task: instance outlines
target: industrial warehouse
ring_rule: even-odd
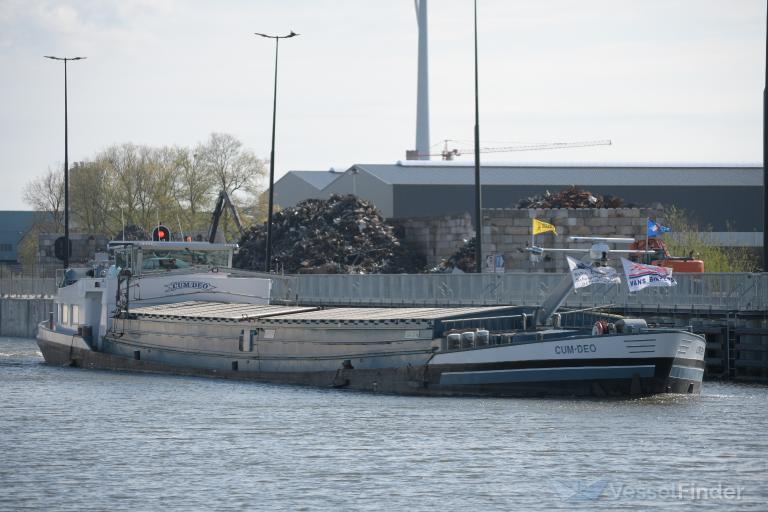
[[[726,246],[762,246],[762,166],[755,164],[699,164],[673,165],[651,164],[507,164],[493,163],[482,166],[482,205],[484,209],[515,208],[519,202],[527,197],[560,190],[574,185],[587,189],[593,193],[621,198],[627,206],[646,208],[673,206],[684,211],[698,225],[710,229]],[[351,194],[374,203],[385,218],[400,219],[467,214],[473,215],[474,207],[473,191],[474,184],[473,167],[467,163],[413,160],[408,160],[390,164],[357,164],[344,171],[291,171],[275,183],[275,203],[283,207],[290,207],[302,200],[310,198],[326,199],[334,194]]]

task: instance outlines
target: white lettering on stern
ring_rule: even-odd
[[[554,350],[555,354],[562,355],[568,355],[590,353],[596,353],[597,349],[596,345],[591,343],[589,344],[586,343],[582,344],[555,345]]]

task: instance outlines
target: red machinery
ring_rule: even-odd
[[[630,246],[631,249],[640,250],[650,250],[655,251],[655,254],[641,255],[632,256],[631,259],[637,260],[654,265],[672,268],[675,272],[692,273],[697,273],[704,272],[704,262],[698,259],[694,259],[692,253],[686,257],[674,257],[670,255],[663,241],[657,238],[650,238],[647,240],[638,240]],[[644,261],[649,259],[651,261]]]

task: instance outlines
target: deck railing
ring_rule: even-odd
[[[539,304],[566,274],[522,273],[498,274],[376,275],[298,275],[292,283],[296,287],[295,294],[301,303],[331,305],[428,306],[458,306],[508,304],[533,306]],[[675,274],[678,286],[668,288],[650,288],[630,294],[625,284],[607,286],[599,285],[581,289],[569,296],[565,305],[573,307],[593,307],[610,304],[631,308],[650,309],[736,311],[768,311],[768,273],[719,273],[685,274]]]
[[[566,274],[536,273],[505,273],[501,274],[350,275],[306,275],[273,277],[272,298],[284,302],[325,305],[388,306],[538,305]],[[677,273],[675,277],[679,285],[668,288],[648,288],[636,293],[629,293],[625,284],[606,286],[597,285],[572,292],[566,300],[566,307],[594,307],[611,304],[629,309],[691,310],[700,311],[768,311],[768,273],[715,273],[687,274]],[[19,296],[52,297],[56,292],[56,280],[51,278],[13,277],[0,279],[0,296]]]

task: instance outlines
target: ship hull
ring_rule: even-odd
[[[679,341],[692,350],[684,354],[677,347],[641,357],[626,357],[602,350],[608,357],[570,357],[548,358],[542,354],[556,350],[556,343],[541,342],[527,347],[497,347],[435,355],[419,353],[389,357],[373,366],[363,367],[355,360],[337,362],[335,370],[326,364],[316,366],[297,364],[282,371],[263,371],[256,359],[233,360],[228,355],[191,353],[165,348],[151,348],[105,339],[101,350],[95,351],[83,338],[50,330],[41,323],[37,341],[48,364],[96,369],[163,373],[249,380],[265,382],[350,389],[375,392],[417,395],[528,397],[567,396],[620,397],[646,396],[662,393],[700,393],[704,369],[703,357],[694,357],[704,340],[679,332]],[[596,344],[599,353],[602,343],[623,341],[602,339]]]

